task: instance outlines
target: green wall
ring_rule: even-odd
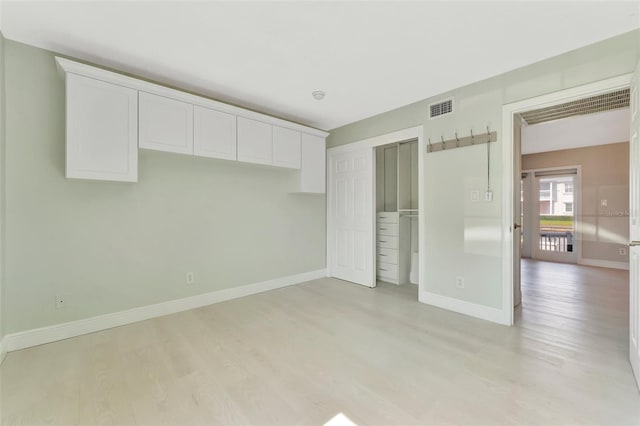
[[[328,142],[329,148],[414,126],[423,125],[425,140],[453,139],[455,132],[466,137],[472,128],[475,135],[486,131],[486,126],[498,131],[498,142],[491,144],[491,185],[495,196],[492,203],[470,201],[470,191],[478,190],[483,193],[487,185],[487,161],[486,146],[476,146],[423,155],[425,168],[423,195],[426,207],[424,212],[426,237],[425,266],[425,291],[489,307],[500,309],[502,304],[502,203],[511,201],[504,200],[502,192],[502,108],[505,104],[631,72],[637,61],[639,31],[635,31],[479,82],[345,126],[332,130]],[[455,114],[431,120],[427,119],[427,104],[455,96]],[[455,276],[465,276],[465,289],[460,289],[455,286]],[[508,54],[508,52],[493,52],[487,59],[493,55]]]
[[[5,211],[5,193],[4,189],[5,157],[5,97],[4,70],[4,46],[5,40],[3,35],[0,31],[0,344],[5,334],[5,318],[4,320],[5,311],[4,304],[5,300],[4,296],[5,286],[4,273],[5,269],[4,264],[4,249],[5,229],[4,225]]]
[[[141,150],[139,161],[139,182],[134,184],[64,179],[64,83],[56,68],[52,52],[6,40],[6,217],[6,312],[6,332],[11,333],[286,276],[325,268],[325,200],[323,196],[289,194],[296,189],[298,174],[294,171],[228,161]],[[54,300],[57,293],[65,297],[66,308],[55,309]],[[187,271],[195,272],[196,284],[184,284]]]

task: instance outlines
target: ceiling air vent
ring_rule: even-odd
[[[445,115],[453,113],[453,98],[452,98],[439,102],[428,105],[429,111],[429,118],[431,119]]]

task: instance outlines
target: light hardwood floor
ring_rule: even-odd
[[[498,425],[521,424],[560,425],[571,424],[640,425],[640,400],[627,358],[627,272],[533,261],[523,262],[523,304],[516,327],[505,327],[419,304],[416,287],[384,285],[370,289],[332,279],[324,279],[8,354],[1,370],[1,424],[258,424],[262,425],[323,424],[340,412],[357,424],[467,424]]]

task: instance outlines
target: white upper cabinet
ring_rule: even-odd
[[[240,161],[261,164],[272,165],[273,156],[272,131],[272,125],[258,121],[242,117],[237,117],[237,160]]]
[[[139,147],[149,149],[186,154],[193,154],[193,105],[188,103],[140,91],[139,96]]]
[[[67,159],[66,176],[72,178],[124,181],[137,181],[138,148],[239,161],[300,170],[300,186],[297,192],[325,193],[325,138],[329,133],[199,96],[84,64],[57,57],[56,64],[67,80],[67,123]]]
[[[66,79],[66,178],[137,182],[137,107],[138,97],[137,91],[129,88],[74,74],[68,72]]]
[[[194,106],[194,154],[200,156],[210,157],[231,160],[237,160],[236,127],[236,116],[229,114],[198,106]]]
[[[326,181],[326,154],[325,139],[317,136],[302,133],[301,138],[301,154],[300,191],[304,193],[325,193]]]
[[[273,160],[272,164],[275,166],[291,168],[296,169],[300,169],[301,163],[301,132],[277,126],[273,126]]]

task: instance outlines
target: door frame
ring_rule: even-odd
[[[376,203],[375,176],[375,148],[383,145],[417,139],[419,156],[418,161],[418,184],[419,204],[418,208],[420,213],[418,218],[419,236],[418,234],[419,246],[418,278],[419,294],[423,290],[424,280],[423,274],[424,268],[425,232],[424,205],[424,163],[425,159],[424,126],[420,125],[376,136],[327,149],[326,175],[328,180],[331,175],[329,168],[331,156],[345,152],[368,149],[372,158],[372,185],[370,189],[372,197],[373,207],[371,212],[372,218],[372,226],[370,230],[374,243],[370,254],[373,260],[371,273],[373,278],[373,287],[375,287],[376,273],[376,246],[375,242],[376,230],[376,213],[375,209]],[[333,223],[331,223],[331,210],[333,206],[330,182],[327,182],[326,214],[327,219],[326,252],[327,276],[333,276],[331,263],[333,242],[332,238],[333,232]]]
[[[513,246],[514,242],[513,233],[513,204],[515,195],[514,182],[515,173],[522,172],[516,169],[514,154],[514,137],[513,133],[514,125],[514,115],[530,110],[547,107],[620,89],[630,88],[632,73],[622,75],[568,89],[562,90],[536,97],[503,105],[502,110],[502,132],[503,136],[502,151],[502,162],[504,166],[502,181],[502,186],[504,197],[502,208],[502,287],[503,291],[502,298],[502,307],[503,323],[507,325],[514,325],[514,312],[513,301],[514,297],[513,278],[514,265]]]
[[[535,174],[537,172],[576,169],[574,188],[574,245],[573,254],[575,258],[575,263],[580,264],[582,260],[582,171],[582,165],[566,165],[568,166],[550,167],[520,170],[523,173],[532,173],[534,181],[536,179]],[[539,252],[534,241],[529,241],[531,248],[532,259],[547,260],[540,257],[536,257],[536,252]],[[526,224],[529,228],[536,221],[530,216],[531,222]],[[535,189],[535,183],[532,183],[533,188],[527,188],[530,190]],[[540,227],[530,228],[534,231]],[[531,203],[528,207],[534,207]],[[524,229],[525,223],[521,224]],[[533,195],[530,192],[529,196]],[[526,202],[523,204],[526,206]]]

